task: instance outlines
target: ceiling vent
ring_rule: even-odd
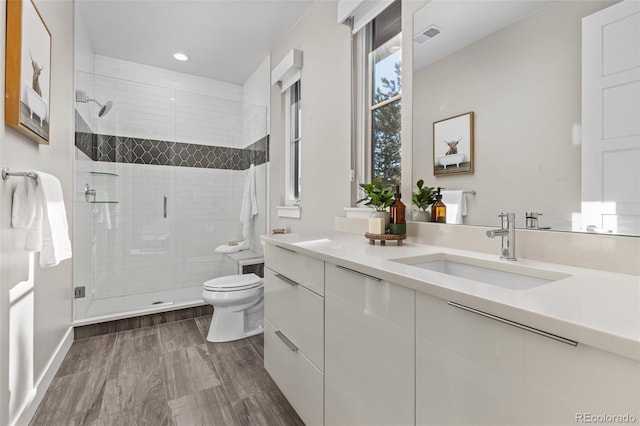
[[[442,33],[442,29],[435,25],[429,25],[426,29],[419,33],[414,37],[414,40],[419,43],[423,43],[436,37]]]

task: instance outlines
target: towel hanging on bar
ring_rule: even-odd
[[[60,182],[55,176],[43,172],[31,171],[21,174],[26,177],[21,184],[14,194],[14,203],[12,207],[12,222],[14,227],[27,229],[25,247],[26,251],[40,252],[40,267],[50,267],[58,265],[61,261],[72,257],[72,255],[62,189]],[[32,174],[37,177],[35,182],[28,178]],[[36,189],[29,191],[29,185],[33,183]],[[14,222],[14,212],[16,217]]]

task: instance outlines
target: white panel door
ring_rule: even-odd
[[[582,68],[582,126],[583,130],[582,147],[582,231],[611,232],[629,234],[640,234],[640,1],[626,0],[583,19]]]

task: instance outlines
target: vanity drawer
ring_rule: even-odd
[[[264,289],[265,305],[265,316],[271,323],[285,334],[304,354],[310,360],[322,371],[324,368],[324,319],[323,298],[311,291],[297,284],[289,278],[276,273],[269,268],[265,268]]]
[[[288,345],[292,344],[286,341],[287,337],[275,333],[281,332],[266,318],[264,324],[264,364],[266,369],[298,414],[307,425],[323,425],[323,395],[324,391],[323,384],[323,373],[319,370],[298,350]]]
[[[306,255],[298,253],[293,249],[277,245],[267,244],[265,248],[265,265],[274,271],[281,274],[320,295],[324,295],[324,262]]]

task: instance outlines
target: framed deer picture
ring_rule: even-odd
[[[29,0],[7,0],[6,51],[5,82],[5,124],[26,135],[36,142],[49,144],[50,113],[51,53],[51,34],[33,2]]]
[[[468,112],[463,114],[438,121],[433,123],[433,149],[434,175],[439,176],[455,174],[473,173],[474,169],[474,112]]]

